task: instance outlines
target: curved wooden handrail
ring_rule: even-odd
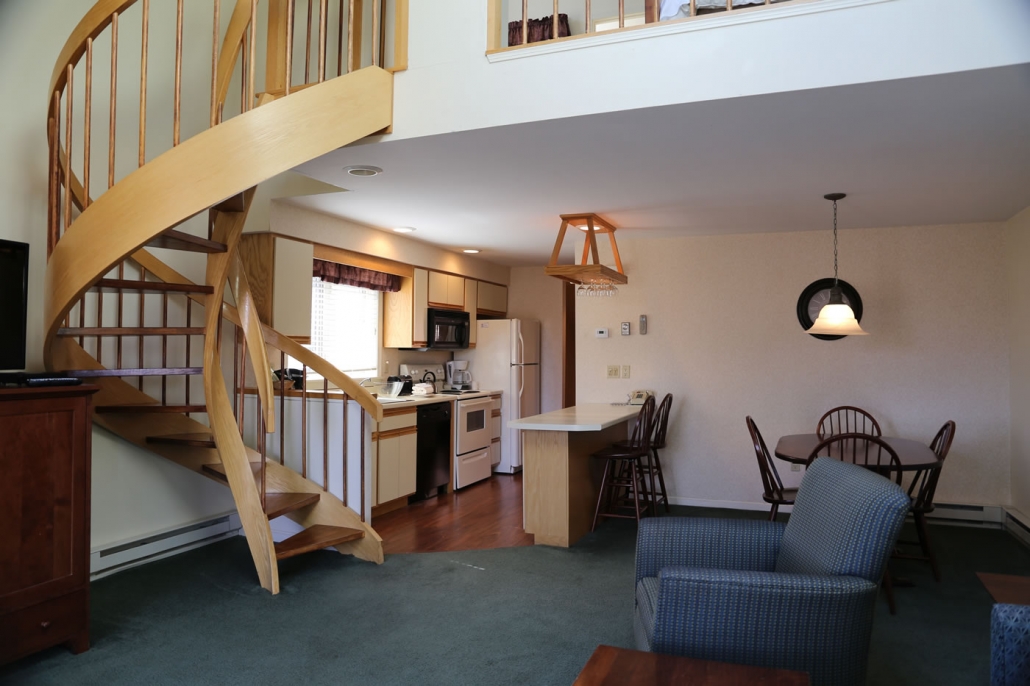
[[[383,405],[365,388],[327,361],[273,328],[262,323],[262,329],[264,342],[296,359],[336,385],[355,401],[378,422],[383,418]],[[147,250],[141,249],[132,255],[132,259],[154,276],[168,283],[195,284],[195,283],[167,265]],[[242,328],[242,320],[237,309],[228,303],[222,303],[222,313],[225,319]],[[203,303],[203,297],[194,296],[197,302]]]
[[[243,331],[254,374],[256,387],[266,426],[266,433],[275,432],[275,417],[274,394],[271,370],[263,337],[260,320],[241,257],[238,250],[233,250],[229,261],[227,274],[231,292],[235,300],[240,321],[240,327]]]
[[[62,237],[52,254],[46,270],[44,315],[47,349],[63,318],[96,279],[171,226],[287,170],[389,126],[392,115],[392,75],[380,68],[369,67],[270,103],[194,136],[125,177],[88,207]],[[113,232],[108,229],[111,216],[119,216],[122,230]],[[169,186],[169,179],[176,179],[175,188]]]

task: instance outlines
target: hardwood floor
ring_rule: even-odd
[[[435,552],[524,546],[533,545],[533,536],[523,531],[522,486],[522,474],[510,475],[497,475],[454,493],[436,497],[374,518],[371,524],[382,538],[385,553]]]

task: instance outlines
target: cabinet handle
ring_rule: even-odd
[[[51,626],[51,622],[49,621],[42,621],[40,625],[41,629],[46,630]]]

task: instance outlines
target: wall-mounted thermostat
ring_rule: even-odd
[[[647,315],[640,315],[639,322],[639,331],[640,335],[645,335],[647,332]]]
[[[606,328],[596,328],[595,331],[595,338],[609,338],[609,330]]]
[[[621,322],[621,333],[623,336],[627,336],[631,334],[630,326],[631,326],[630,322]]]

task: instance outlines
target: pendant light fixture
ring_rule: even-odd
[[[820,311],[817,319],[807,333],[840,336],[868,335],[860,326],[851,307],[845,303],[841,288],[838,283],[837,234],[837,202],[847,196],[842,193],[833,193],[823,196],[833,202],[834,269],[834,278],[833,285],[830,291],[829,301]]]

